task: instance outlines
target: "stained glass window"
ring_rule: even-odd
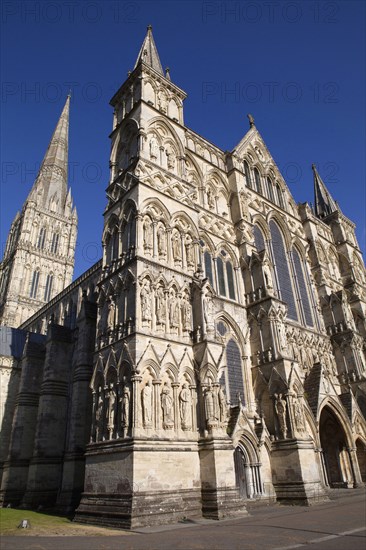
[[[230,404],[236,406],[239,401],[239,394],[243,404],[245,404],[244,393],[244,386],[242,368],[241,355],[239,347],[234,339],[232,337],[228,343],[226,349],[226,353],[228,376],[230,399]]]
[[[271,234],[274,265],[281,299],[287,304],[288,308],[287,315],[289,319],[298,320],[298,318],[290,273],[287,254],[285,249],[283,237],[279,228],[275,222],[272,219],[269,224]]]
[[[293,248],[293,258],[295,270],[299,291],[303,311],[305,319],[306,325],[310,326],[314,326],[309,299],[309,297],[303,271],[302,262],[299,254],[297,250]]]

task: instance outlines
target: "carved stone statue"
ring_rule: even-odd
[[[226,423],[227,421],[227,403],[225,394],[222,387],[220,386],[219,385],[218,393],[218,397],[220,413],[220,422],[222,423]]]
[[[301,399],[302,398],[298,397],[293,399],[293,408],[295,424],[296,430],[300,432],[304,431],[306,427],[305,424],[305,420],[304,415],[303,406],[301,402]]]
[[[121,424],[124,428],[128,429],[129,425],[130,407],[130,390],[128,386],[126,385],[123,389],[122,396],[120,400],[121,402]]]
[[[168,383],[165,383],[162,389],[161,394],[161,405],[163,413],[163,428],[169,428],[173,427],[174,423],[173,418],[173,395],[171,387]]]
[[[215,206],[215,200],[212,191],[210,187],[209,186],[206,193],[207,197],[207,202],[210,209],[213,209]]]
[[[173,257],[174,261],[178,261],[181,260],[181,240],[180,233],[176,231],[172,234],[172,249]]]
[[[282,394],[277,395],[276,393],[275,395],[275,411],[276,411],[282,437],[286,440],[287,434],[287,425],[286,414],[287,406],[286,399],[283,398]]]
[[[169,302],[169,316],[170,326],[173,327],[178,327],[179,325],[179,306],[177,298],[175,294],[171,294]]]
[[[153,247],[153,234],[152,225],[151,221],[147,218],[144,220],[143,227],[143,242],[144,250],[147,251],[151,251]]]
[[[141,306],[142,320],[145,321],[151,321],[151,300],[150,281],[147,280],[141,290],[141,295],[140,293],[141,301]]]
[[[191,393],[189,388],[188,383],[184,383],[181,391],[179,395],[180,414],[181,420],[181,425],[183,430],[191,429]]]
[[[150,140],[149,146],[150,158],[154,159],[158,159],[159,149],[158,143],[155,137],[153,136]]]
[[[101,387],[99,387],[98,390],[98,399],[96,409],[95,423],[96,427],[96,441],[100,441],[103,436],[103,422],[104,414],[103,416],[104,406],[104,402],[103,391]]]
[[[263,268],[263,276],[265,285],[268,290],[274,289],[273,288],[273,283],[271,270],[268,259],[265,259],[262,264]]]
[[[186,261],[188,266],[193,266],[194,264],[194,251],[193,242],[191,236],[187,233],[185,240],[185,241]]]
[[[165,298],[164,291],[162,287],[163,286],[159,286],[156,291],[156,318],[157,324],[161,324],[165,323],[166,316],[165,303]]]
[[[175,153],[171,145],[169,143],[166,149],[167,165],[168,169],[173,170],[174,170],[175,166]]]
[[[108,423],[109,437],[111,440],[115,424],[115,419],[117,404],[117,398],[115,389],[113,384],[110,384],[109,389],[108,413]]]
[[[287,348],[287,340],[285,328],[284,324],[281,321],[278,325],[278,330],[280,346],[283,351],[285,351]]]
[[[219,420],[218,415],[216,397],[210,382],[205,391],[204,396],[205,406],[205,410],[206,420],[209,427],[213,425],[217,424],[218,420]]]
[[[109,329],[113,329],[115,325],[115,311],[116,307],[115,302],[113,298],[111,298],[110,301],[108,308],[107,324]]]
[[[145,386],[142,391],[142,401],[143,419],[145,427],[151,427],[152,417],[152,382],[150,379]]]
[[[166,233],[164,227],[160,225],[157,232],[157,243],[158,255],[164,257],[166,256],[167,241],[166,240]]]
[[[191,305],[187,296],[186,295],[182,303],[182,310],[183,330],[186,331],[190,331],[191,329],[191,319],[192,315],[191,310]]]

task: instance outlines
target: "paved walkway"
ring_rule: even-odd
[[[15,537],[3,537],[1,541],[1,550],[174,550],[288,550],[296,549],[311,550],[366,550],[366,494],[364,489],[332,491],[330,501],[311,507],[293,507],[273,505],[250,508],[250,515],[243,518],[218,521],[203,520],[187,523],[141,529],[129,532],[123,531],[123,536],[117,531],[113,531],[114,535],[107,537],[35,537],[30,535]]]

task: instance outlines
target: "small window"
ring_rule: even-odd
[[[43,249],[45,245],[46,231],[44,227],[43,226],[40,230],[38,240],[37,246],[39,249]]]
[[[38,298],[37,297],[39,280],[39,271],[34,271],[33,274],[31,287],[30,292],[30,297],[34,299]]]
[[[56,254],[58,249],[59,241],[59,234],[57,233],[53,233],[51,247],[51,253],[52,253]]]
[[[44,295],[44,299],[45,301],[49,301],[51,296],[53,281],[53,275],[47,275],[45,290]]]
[[[217,272],[218,276],[219,294],[223,296],[226,296],[226,288],[225,283],[224,270],[223,261],[220,255],[217,259]]]
[[[232,299],[235,300],[235,291],[234,282],[233,269],[231,263],[232,262],[226,262],[227,279],[229,296],[231,300]]]
[[[252,184],[251,177],[250,169],[248,164],[245,160],[244,163],[244,169],[246,180],[247,186],[248,188],[252,188]]]
[[[255,181],[256,189],[258,193],[263,194],[261,180],[260,174],[257,168],[254,169]]]
[[[268,197],[271,202],[275,203],[274,193],[273,184],[270,178],[267,178]]]
[[[210,252],[206,250],[204,254],[205,276],[209,279],[211,286],[214,286],[213,279],[212,260],[212,258]]]

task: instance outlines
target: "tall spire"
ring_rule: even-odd
[[[164,77],[164,74],[158,53],[152,33],[152,27],[150,24],[147,28],[147,33],[139,53],[135,64],[134,69],[142,62],[148,65]]]
[[[336,211],[340,209],[330,194],[321,178],[318,173],[316,168],[314,164],[312,164],[312,167],[314,179],[314,195],[315,203],[314,205],[315,213],[319,218],[323,218]]]
[[[63,210],[65,205],[67,194],[68,168],[68,141],[69,121],[70,95],[69,94],[49,144],[37,177],[30,193],[29,198],[36,201],[40,205],[47,209]]]

